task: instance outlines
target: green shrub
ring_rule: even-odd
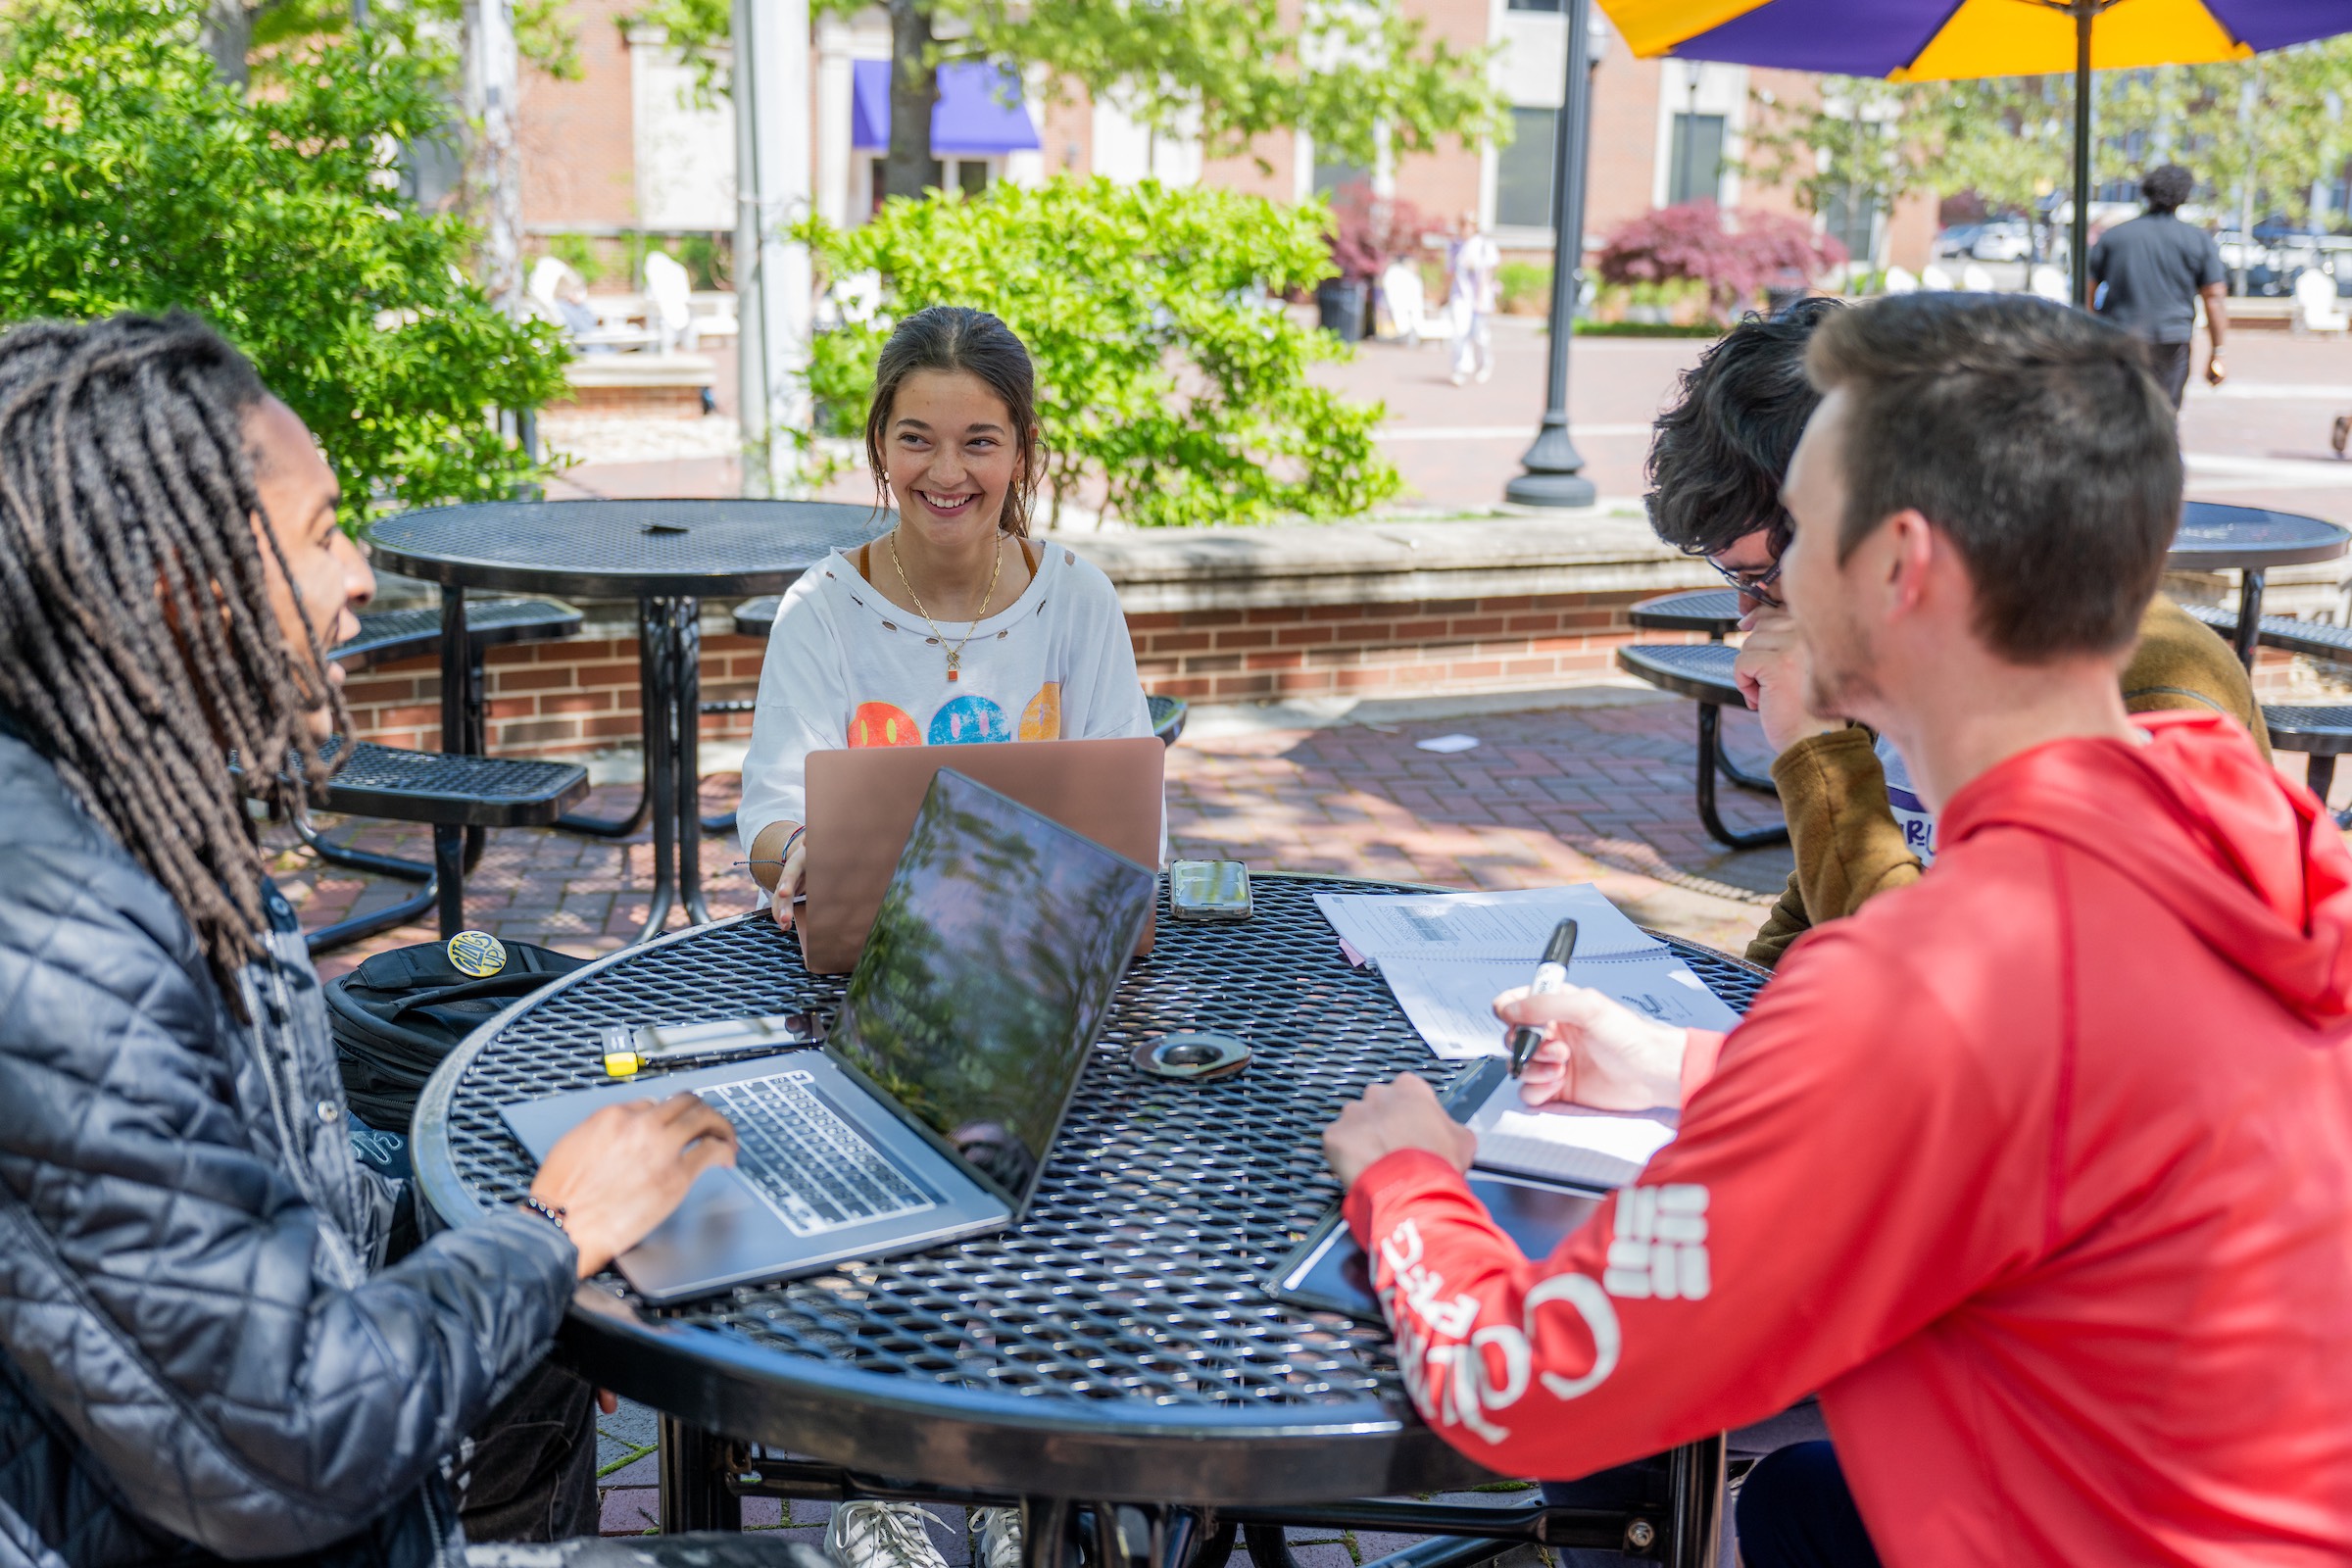
[[[1346,354],[1333,337],[1300,324],[1266,297],[1311,286],[1328,272],[1327,215],[1317,203],[1294,208],[1229,192],[1061,178],[1034,188],[1000,183],[979,197],[937,192],[919,201],[893,199],[865,226],[843,232],[816,220],[802,226],[827,275],[871,270],[884,279],[881,317],[818,336],[813,349],[810,389],[843,434],[862,428],[876,356],[892,319],[932,304],[967,305],[997,314],[1026,342],[1036,363],[1053,508],[1100,483],[1111,514],[1143,526],[1204,525],[1352,516],[1396,493],[1402,483],[1372,438],[1385,409],[1352,403],[1307,379],[1309,366]]]
[[[693,287],[699,290],[715,290],[730,286],[732,241],[724,242],[710,234],[691,233],[676,237],[669,247],[671,253],[689,272]]]
[[[592,286],[605,274],[606,267],[595,242],[586,235],[575,233],[560,233],[548,237],[548,253],[573,269],[579,275],[585,285]]]
[[[1504,260],[1497,270],[1497,284],[1500,311],[1504,314],[1547,314],[1552,282],[1552,268],[1544,264],[1522,261]]]
[[[534,408],[563,391],[564,350],[554,326],[509,319],[456,270],[470,253],[470,233],[458,219],[425,215],[400,191],[378,149],[434,136],[444,127],[448,59],[395,7],[354,40],[294,42],[257,62],[251,93],[222,85],[197,39],[203,0],[37,0],[0,12],[0,321],[186,308],[208,318],[254,360],[266,381],[310,426],[340,472],[347,523],[385,501],[401,507],[502,498],[545,472],[497,432],[489,411]]]

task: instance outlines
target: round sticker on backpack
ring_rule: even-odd
[[[487,977],[500,973],[506,965],[507,956],[503,943],[488,933],[477,930],[466,930],[451,938],[446,947],[451,964],[464,974],[477,978]]]

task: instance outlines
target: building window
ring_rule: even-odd
[[[1677,114],[1673,116],[1668,183],[1668,206],[1678,205],[1694,200],[1718,200],[1723,170],[1726,118],[1720,115]]]
[[[1877,251],[1877,235],[1880,211],[1875,197],[1867,191],[1850,192],[1839,187],[1832,191],[1821,209],[1827,233],[1842,244],[1851,260],[1868,265],[1873,264]]]
[[[950,160],[932,160],[928,165],[926,189],[956,188],[971,196],[986,192],[993,176],[990,160],[969,158]],[[877,156],[869,161],[873,211],[878,212],[887,196],[885,170],[886,160]]]
[[[1318,156],[1312,167],[1312,193],[1329,199],[1338,198],[1342,193],[1360,188],[1359,199],[1369,197],[1373,177],[1372,171],[1362,166],[1345,162],[1328,162]]]
[[[1514,135],[1508,144],[1497,148],[1495,223],[1505,227],[1549,227],[1553,222],[1553,157],[1557,111],[1547,108],[1514,108],[1510,111]]]
[[[1557,14],[1564,9],[1563,0],[1507,0],[1506,10],[1517,12],[1540,12]]]

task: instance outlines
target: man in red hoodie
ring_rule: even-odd
[[[1942,849],[1931,874],[1801,938],[1731,1036],[1685,1035],[1645,1025],[1592,992],[1503,998],[1500,1015],[1548,1030],[1526,1092],[1608,1107],[1681,1104],[1680,1138],[1548,1258],[1532,1263],[1493,1225],[1461,1180],[1472,1143],[1412,1076],[1372,1090],[1325,1133],[1419,1408],[1451,1443],[1499,1472],[1565,1480],[1764,1417],[1818,1390],[1835,1445],[1778,1455],[1750,1477],[1739,1518],[1748,1568],[1790,1563],[2285,1565],[2344,1562],[2352,1539],[2352,856],[2314,799],[2267,767],[2241,729],[2215,715],[2125,714],[2116,678],[2179,516],[2181,472],[2170,410],[2129,338],[2090,318],[2026,299],[1919,294],[1841,313],[1819,328],[1807,368],[1827,395],[1789,469],[1785,593],[1811,667],[1812,704],[1891,736],[1939,817]]]

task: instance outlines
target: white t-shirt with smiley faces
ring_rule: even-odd
[[[1148,736],[1152,729],[1122,611],[1109,578],[1064,546],[1040,545],[1036,574],[1012,604],[977,623],[961,647],[958,679],[949,681],[945,655],[967,630],[967,622],[940,622],[949,642],[944,648],[922,617],[898,609],[873,588],[847,555],[837,552],[796,581],[779,607],[762,668],[737,821],[747,849],[772,822],[806,822],[806,759],[812,751],[880,745],[979,744],[1048,739]]]

